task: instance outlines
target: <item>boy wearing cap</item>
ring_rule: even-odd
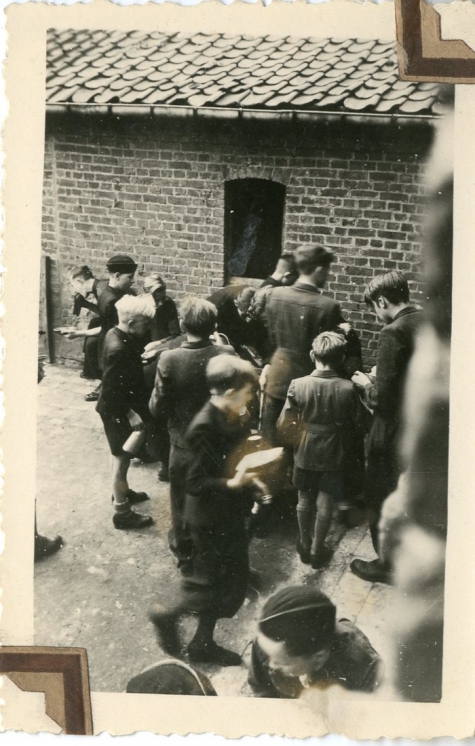
[[[256,638],[253,642],[248,682],[258,696],[273,698],[298,698],[305,688],[317,687],[322,688],[338,683],[346,689],[368,692],[375,691],[381,680],[381,659],[364,634],[347,619],[336,620],[336,608],[327,596],[315,588],[303,586],[296,586],[283,589],[270,597],[263,608]]]
[[[99,316],[101,329],[98,338],[98,362],[101,372],[103,368],[103,352],[104,342],[107,332],[117,324],[118,317],[115,305],[125,294],[135,295],[131,289],[137,267],[136,262],[130,257],[126,255],[115,255],[108,260],[107,267],[109,274],[109,282],[102,292],[98,300],[97,312]],[[85,397],[86,401],[98,401],[100,387]]]
[[[96,410],[101,417],[112,456],[112,489],[115,512],[113,518],[113,523],[116,529],[143,528],[154,523],[151,517],[135,513],[130,506],[148,499],[146,493],[137,493],[128,488],[127,475],[131,459],[141,443],[136,443],[134,448],[129,451],[124,450],[124,445],[134,431],[144,435],[137,441],[145,440],[145,425],[149,419],[148,394],[145,384],[142,367],[140,341],[148,331],[155,312],[155,307],[151,296],[138,297],[125,295],[117,301],[118,323],[107,334],[104,341],[103,358],[104,367],[101,389]]]

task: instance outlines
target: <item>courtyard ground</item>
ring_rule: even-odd
[[[65,544],[57,554],[35,565],[35,644],[85,647],[88,654],[92,690],[98,692],[124,692],[128,679],[144,668],[164,658],[147,615],[150,605],[159,601],[165,605],[172,599],[179,577],[167,541],[169,522],[169,484],[157,482],[155,465],[131,465],[130,487],[148,492],[152,499],[138,509],[154,516],[155,525],[140,531],[118,531],[113,528],[109,480],[109,451],[94,404],[85,402],[84,395],[93,388],[92,382],[81,379],[77,368],[58,365],[46,367],[46,377],[39,387],[37,491],[38,532],[50,537],[59,532]],[[253,541],[250,552],[252,566],[261,576],[259,593],[252,593],[235,618],[218,622],[216,638],[219,643],[245,655],[241,666],[224,669],[211,665],[199,666],[209,676],[219,695],[236,696],[250,693],[246,687],[246,664],[260,609],[266,598],[282,586],[296,584],[314,584],[326,592],[337,606],[338,616],[350,619],[362,629],[388,665],[391,657],[388,635],[394,591],[391,587],[362,581],[351,573],[349,565],[353,557],[375,558],[369,535],[365,526],[346,530],[338,524],[332,527],[330,542],[336,549],[329,567],[315,571],[301,563],[295,549],[297,526],[295,516],[291,515],[277,525],[271,536]],[[183,624],[184,638],[189,637],[194,623],[190,620]]]

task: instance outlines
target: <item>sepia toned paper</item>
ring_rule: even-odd
[[[274,3],[268,7],[240,4],[228,6],[212,2],[192,7],[165,5],[121,8],[98,0],[90,5],[48,7],[41,5],[10,5],[7,10],[8,56],[5,73],[9,111],[4,134],[6,180],[4,194],[5,215],[4,360],[5,423],[2,443],[5,478],[2,514],[5,548],[2,563],[3,608],[0,639],[5,646],[34,646],[33,540],[36,461],[37,363],[42,189],[45,125],[45,73],[46,31],[52,28],[212,31],[217,29],[231,33],[274,34],[336,38],[357,37],[396,40],[394,5],[359,4],[337,0],[327,4]],[[264,733],[303,738],[337,732],[354,739],[405,738],[420,740],[441,736],[470,737],[473,733],[475,642],[474,573],[472,542],[475,519],[472,444],[474,439],[473,396],[474,365],[470,351],[471,323],[475,262],[471,248],[475,231],[475,141],[472,134],[475,117],[475,89],[469,85],[456,86],[454,129],[455,214],[454,287],[452,350],[450,475],[444,640],[443,698],[437,705],[391,701],[383,696],[334,696],[331,692],[299,701],[225,697],[207,698],[91,692],[92,716],[95,735],[105,731],[117,735],[149,730],[162,735],[211,732],[231,738]],[[4,707],[4,727],[9,728],[9,701]]]

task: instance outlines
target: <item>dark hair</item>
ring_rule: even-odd
[[[225,354],[221,354],[211,359],[208,364],[206,372],[206,378],[209,390],[221,394],[230,389],[240,390],[247,384],[251,384],[257,388],[257,375],[251,363],[233,355]]]
[[[339,365],[343,360],[345,355],[347,343],[343,335],[335,332],[323,332],[314,339],[312,346],[315,358],[325,364],[332,365]]]
[[[179,310],[179,316],[182,323],[183,330],[199,337],[206,338],[215,331],[218,312],[216,306],[209,301],[194,297],[188,297],[181,302]]]
[[[295,272],[297,271],[295,255],[289,252],[287,252],[282,254],[279,258],[278,263],[282,261],[286,264],[289,272]]]
[[[85,280],[90,279],[94,277],[93,273],[90,268],[86,265],[79,266],[75,266],[69,270],[69,276],[71,280],[81,278]]]
[[[315,244],[311,244],[309,245],[303,245],[298,248],[295,255],[297,271],[301,274],[311,274],[318,267],[328,267],[334,259],[334,254],[323,247],[323,246]]]
[[[380,295],[391,303],[395,305],[402,303],[407,303],[409,300],[409,290],[407,278],[401,271],[393,270],[377,276],[369,283],[364,293],[364,301],[370,308]]]

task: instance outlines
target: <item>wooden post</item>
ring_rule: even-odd
[[[55,363],[55,344],[53,326],[53,309],[52,294],[51,279],[52,261],[50,256],[43,256],[42,260],[44,264],[44,285],[46,308],[46,324],[47,340],[49,363]]]

